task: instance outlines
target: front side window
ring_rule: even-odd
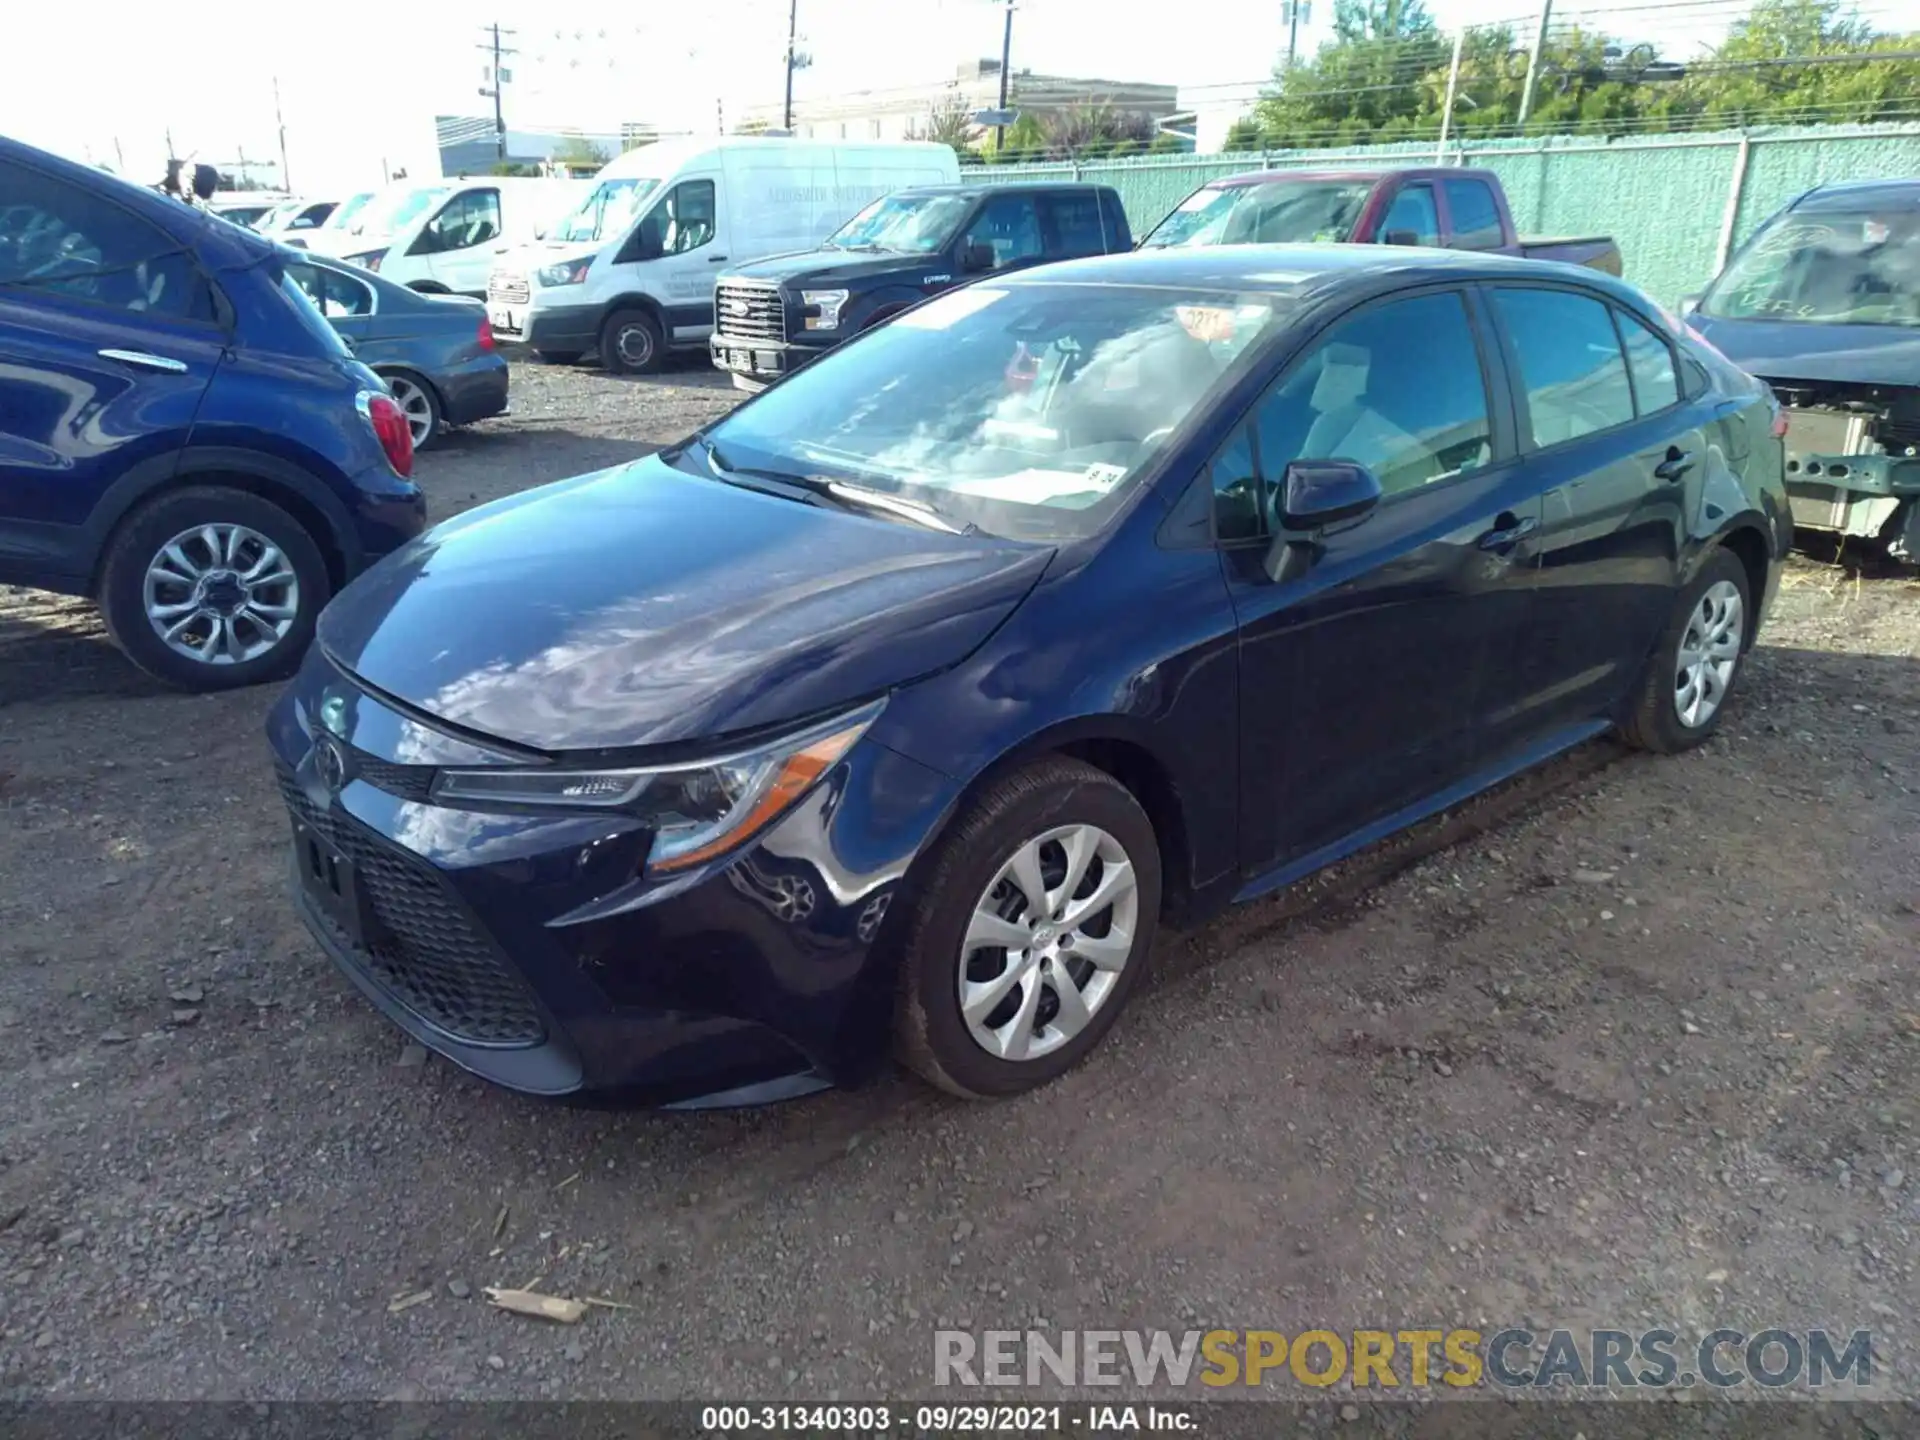
[[[1055,541],[1096,532],[1189,419],[1215,402],[1238,360],[1294,304],[1285,292],[1250,295],[1171,287],[1094,287],[1043,283],[967,286],[928,301],[849,345],[830,352],[722,420],[707,432],[725,467],[840,480],[918,500],[958,525],[1015,538]],[[678,463],[706,474],[690,450]]]
[[[862,252],[881,252],[931,254],[945,247],[974,201],[971,196],[959,194],[919,195],[892,195],[874,201],[830,237],[825,248]]]
[[[1437,213],[1431,186],[1422,183],[1404,186],[1395,196],[1379,229],[1380,238],[1388,243],[1433,247],[1439,245],[1439,229]]]
[[[1490,187],[1484,181],[1465,179],[1449,179],[1442,182],[1451,220],[1452,244],[1457,248],[1476,250],[1498,248],[1503,242],[1504,236],[1499,211]]]
[[[1626,364],[1608,306],[1598,299],[1566,291],[1530,287],[1495,289],[1495,304],[1516,351],[1527,400],[1533,445],[1544,448],[1632,421],[1635,413]]]
[[[1805,323],[1920,326],[1920,210],[1823,207],[1793,210],[1773,221],[1742,251],[1708,290],[1698,309],[1707,316],[1730,319],[1770,319]]]
[[[500,196],[496,189],[466,191],[449,200],[425,227],[413,249],[413,253],[441,253],[467,249],[498,238],[501,232]]]
[[[712,180],[684,180],[666,194],[648,213],[642,223],[641,236],[642,253],[651,256],[668,256],[687,253],[709,243],[715,235],[715,187]]]
[[[1042,257],[1043,245],[1038,218],[1033,199],[1027,195],[998,195],[987,200],[969,224],[962,241],[963,253],[976,246],[986,247],[993,254],[991,269],[997,270]]]
[[[1343,243],[1349,240],[1374,186],[1365,182],[1276,181],[1267,183],[1204,188],[1187,199],[1155,227],[1141,248],[1262,243]]]
[[[1254,421],[1260,472],[1268,504],[1294,459],[1341,459],[1368,467],[1390,497],[1487,464],[1492,454],[1488,401],[1477,347],[1461,295],[1448,292],[1416,296],[1368,307],[1340,323],[1294,365],[1256,409]],[[1244,507],[1237,498],[1222,499],[1221,533]]]
[[[153,316],[207,322],[215,318],[212,293],[191,256],[168,234],[113,202],[80,187],[19,166],[0,164],[0,287],[25,296],[56,296]]]

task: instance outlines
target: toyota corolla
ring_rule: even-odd
[[[868,1076],[893,1053],[937,1085],[970,1097],[1008,1096],[1085,1058],[1140,991],[1160,925],[1254,898],[1609,728],[1650,751],[1679,752],[1714,733],[1774,590],[1790,532],[1773,398],[1628,285],[1574,267],[1402,248],[1244,247],[1110,257],[1041,268],[947,293],[832,352],[682,443],[636,463],[529,491],[445,522],[350,586],[323,615],[313,656],[273,712],[269,731],[293,825],[294,896],[313,934],[371,1001],[419,1040],[473,1072],[525,1092],[706,1105],[772,1099]]]

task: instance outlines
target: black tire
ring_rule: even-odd
[[[424,377],[412,370],[396,369],[380,372],[388,384],[408,421],[413,434],[413,449],[417,453],[430,449],[438,443],[445,429],[444,407],[434,385]]]
[[[554,350],[540,349],[532,352],[538,361],[544,364],[555,365],[569,365],[578,361],[583,352],[575,350]]]
[[[1079,762],[1056,756],[1000,778],[973,801],[942,840],[923,880],[903,935],[904,959],[896,1012],[896,1050],[901,1061],[933,1085],[961,1097],[978,1099],[1013,1095],[1054,1080],[1098,1046],[1144,977],[1157,929],[1162,883],[1158,843],[1152,824],[1132,794],[1109,774]],[[973,911],[1005,864],[1024,844],[1054,828],[1074,824],[1095,825],[1120,844],[1133,868],[1137,907],[1131,948],[1109,992],[1079,1033],[1040,1057],[1014,1061],[990,1053],[975,1040],[962,1013],[959,990],[966,938]],[[1099,878],[1094,865],[1088,866],[1084,891]],[[1008,993],[1020,998],[1033,977]],[[995,951],[972,956],[992,964]],[[1047,988],[1043,983],[1036,1003],[1045,1005]],[[1003,950],[1000,963],[1014,963]]]
[[[141,506],[122,522],[104,557],[98,599],[110,635],[134,664],[157,680],[180,689],[203,692],[233,689],[283,677],[294,671],[312,639],[316,617],[331,595],[331,580],[315,539],[283,508],[248,492],[209,484],[164,493]],[[187,657],[164,641],[146,612],[146,582],[149,568],[175,538],[206,526],[241,526],[278,548],[296,583],[260,591],[261,604],[284,604],[291,595],[295,614],[271,648],[250,659],[219,663]],[[188,589],[166,582],[155,591],[162,603],[187,603]],[[242,627],[253,642],[266,639],[265,633],[243,619]],[[250,547],[239,555],[235,568],[247,567],[258,552]],[[190,560],[198,560],[203,548],[196,540]],[[199,632],[191,630],[185,638],[192,642]]]
[[[1622,739],[1635,747],[1657,753],[1673,754],[1695,747],[1715,733],[1738,682],[1753,635],[1754,611],[1748,574],[1739,558],[1723,548],[1710,553],[1691,582],[1681,590],[1673,611],[1652,654],[1632,708],[1619,728]],[[1707,592],[1731,584],[1739,596],[1739,634],[1732,667],[1710,713],[1694,724],[1683,720],[1680,707],[1679,656]]]
[[[659,323],[649,311],[637,308],[617,310],[608,317],[601,329],[599,350],[602,366],[612,374],[655,374],[663,364],[665,347]]]

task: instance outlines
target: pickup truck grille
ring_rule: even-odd
[[[729,339],[785,341],[784,304],[776,288],[764,285],[732,283],[722,283],[717,286],[715,301],[715,329],[721,335]]]
[[[487,296],[490,301],[510,303],[526,303],[530,297],[530,288],[526,276],[495,275],[490,278],[487,289]]]

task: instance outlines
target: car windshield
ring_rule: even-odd
[[[1285,293],[1242,294],[1164,287],[1033,282],[998,287],[978,285],[950,292],[823,356],[705,432],[716,466],[851,484],[926,506],[951,524],[1011,538],[1056,541],[1097,531],[1188,419],[1210,403],[1237,357],[1293,303]],[[676,463],[695,469],[693,446]]]
[[[276,230],[281,228],[299,215],[311,203],[304,200],[290,200],[273,208],[261,220],[258,227],[262,230]]]
[[[349,228],[375,197],[377,192],[361,192],[350,197],[335,208],[323,223],[321,228],[332,230]]]
[[[949,195],[895,196],[879,198],[842,227],[826,242],[828,248],[929,254],[943,247],[975,201],[971,195]]]
[[[1370,183],[1281,181],[1201,189],[1164,218],[1142,243],[1142,248],[1260,243],[1323,243],[1348,241],[1373,188]]]
[[[250,228],[258,228],[263,217],[269,213],[270,206],[242,204],[218,206],[213,212],[219,217],[235,224]]]
[[[1790,211],[1762,231],[1713,284],[1698,308],[1708,316],[1730,319],[1775,319],[1806,323],[1920,326],[1920,211],[1847,210],[1827,212]]]
[[[348,227],[352,234],[393,234],[405,227],[429,208],[436,205],[451,192],[448,186],[407,187],[385,192],[370,200]]]
[[[599,241],[625,234],[645,197],[657,188],[660,182],[652,178],[624,178],[600,181],[586,196],[548,235],[547,239],[565,241]]]

